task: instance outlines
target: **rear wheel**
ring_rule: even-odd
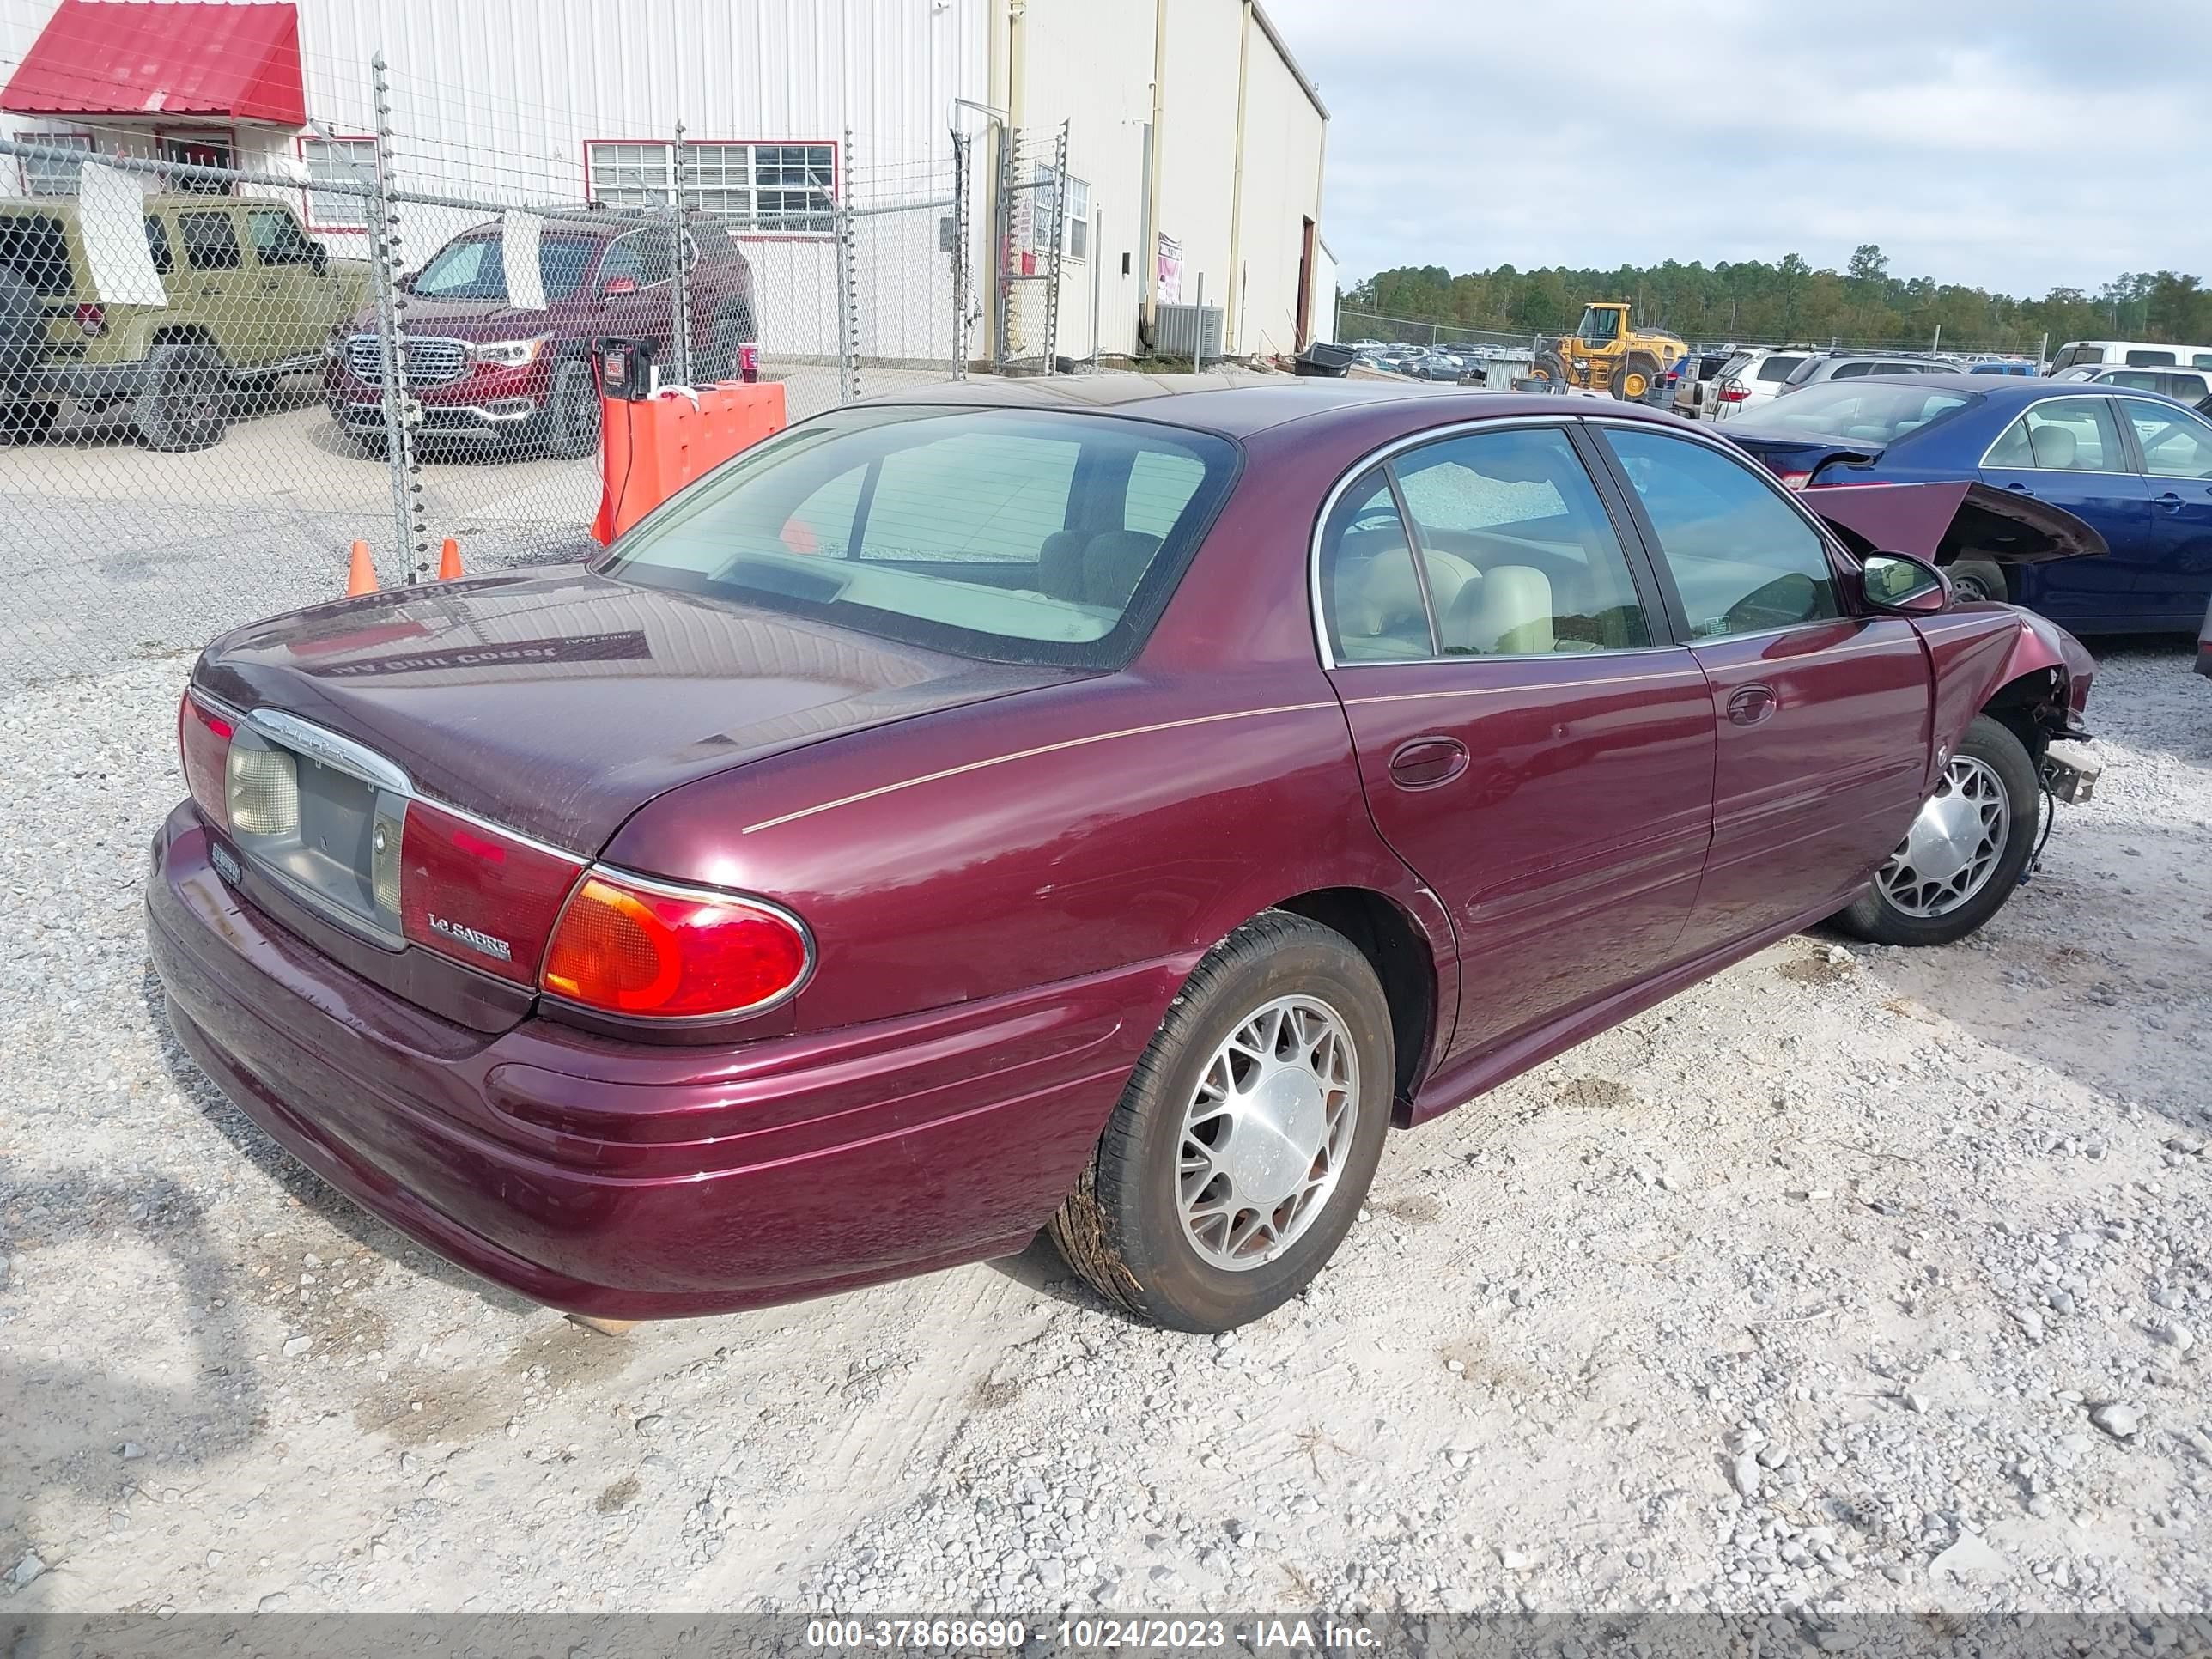
[[[1393,1095],[1393,1047],[1388,1006],[1371,967],[1344,936],[1303,917],[1271,910],[1237,930],[1200,964],[1140,1059],[1079,1182],[1049,1225],[1062,1255],[1103,1296],[1136,1316],[1176,1329],[1224,1331],[1263,1316],[1300,1291],[1330,1258],[1355,1218],[1380,1157]]]
[[[59,404],[52,401],[23,401],[0,406],[0,441],[18,444],[34,442],[46,435],[59,416]]]
[[[174,453],[203,450],[220,443],[230,421],[234,388],[231,374],[213,346],[198,343],[159,345],[149,355],[147,382],[136,404],[135,418],[143,445],[149,450]]]
[[[1846,929],[1873,942],[1893,945],[1942,945],[1965,938],[1985,923],[2010,898],[2032,854],[2043,806],[2035,764],[2017,735],[1992,717],[1980,715],[1972,722],[1937,787],[1892,855],[1881,866],[1868,892],[1835,919]]]
[[[1565,386],[1572,383],[1564,358],[1558,352],[1547,350],[1539,355],[1534,365],[1531,377],[1548,380],[1556,385]]]

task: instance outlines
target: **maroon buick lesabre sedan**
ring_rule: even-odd
[[[1874,939],[1940,944],[1986,921],[2021,879],[2041,820],[2047,745],[2080,730],[2093,664],[2069,636],[2011,607],[1953,605],[1938,569],[1837,533],[1724,441],[1628,404],[1306,381],[1170,393],[1137,379],[994,384],[825,413],[753,448],[661,507],[596,561],[341,601],[234,632],[199,659],[179,714],[188,793],[154,843],[149,931],[177,1035],[230,1097],[317,1174],[431,1249],[532,1299],[605,1321],[741,1310],[1019,1250],[1042,1226],[1100,1293],[1139,1316],[1194,1331],[1235,1327],[1297,1292],[1346,1236],[1394,1123],[1417,1125],[1795,930],[1831,917]]]

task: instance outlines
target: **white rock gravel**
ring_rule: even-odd
[[[2092,712],[2109,769],[2097,801],[2062,818],[2040,875],[1978,939],[1928,953],[1791,940],[1390,1147],[1361,1225],[1309,1295],[1219,1344],[1134,1328],[1079,1291],[1048,1252],[796,1307],[600,1337],[473,1284],[319,1189],[222,1103],[167,1039],[139,930],[145,838],[173,799],[175,659],[13,696],[0,719],[17,782],[0,854],[0,1564],[9,1610],[825,1608],[1666,1607],[1836,1613],[1897,1608],[2207,1609],[2212,1411],[2191,1331],[2212,1317],[2204,1033],[2212,1030],[2212,689],[2172,650],[2126,652],[2106,666]]]

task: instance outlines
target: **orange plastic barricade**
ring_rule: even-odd
[[[732,381],[663,392],[644,400],[607,399],[603,403],[603,498],[591,530],[595,540],[608,544],[662,501],[740,451],[787,425],[785,388],[781,383]]]

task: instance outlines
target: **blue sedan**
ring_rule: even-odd
[[[1996,563],[1964,549],[1951,567],[1954,586],[1966,597],[2010,598],[2082,633],[2185,632],[2197,627],[2212,598],[2212,421],[2172,398],[2107,386],[1959,374],[1936,374],[1826,382],[1789,393],[1729,423],[1723,431],[1796,489],[1845,484],[1973,480],[2063,508],[2087,521],[2110,545],[2107,556],[2035,563]]]

